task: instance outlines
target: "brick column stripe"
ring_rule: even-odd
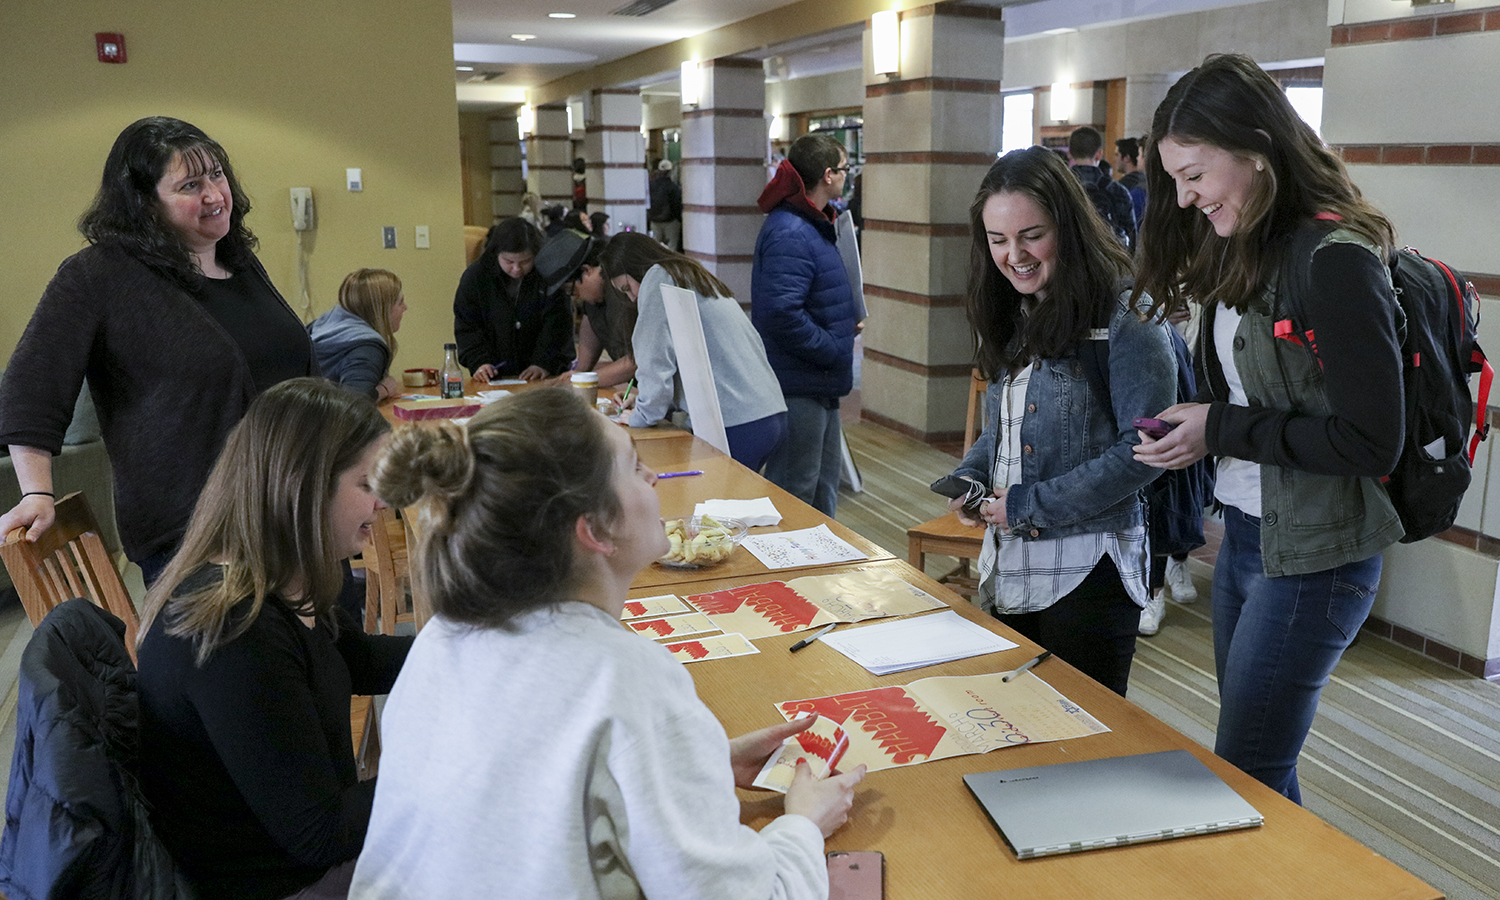
[[[970,237],[970,227],[968,223],[916,223],[882,220],[866,219],[864,225],[866,231],[875,231],[917,235],[927,237]]]
[[[573,198],[571,194],[565,194],[561,195],[542,195],[541,198],[543,205],[557,205],[570,206]]]
[[[948,378],[969,377],[973,367],[971,363],[957,364],[926,365],[872,349],[867,346],[864,350],[864,361],[881,364],[925,377],[940,378]]]
[[[882,164],[899,165],[968,165],[989,167],[998,157],[988,152],[933,151],[887,151],[867,153],[865,161],[865,166]]]
[[[639,126],[627,125],[606,125],[590,124],[585,127],[585,133],[617,132],[620,133],[637,133],[641,130]]]
[[[569,105],[565,101],[543,104],[536,106],[536,110],[559,111],[565,111]]]
[[[763,63],[757,60],[731,57],[721,57],[702,62],[701,67],[706,68],[751,69],[763,71],[764,67]]]
[[[1335,145],[1334,149],[1339,152],[1346,163],[1356,164],[1409,165],[1500,165],[1500,144],[1361,144],[1357,145]]]
[[[762,215],[757,205],[715,205],[683,204],[683,211],[723,216],[728,215]]]
[[[532,171],[543,171],[566,172],[570,173],[573,171],[571,166],[565,165],[543,165],[531,164],[528,168]]]
[[[759,157],[685,157],[680,161],[685,164],[699,164],[719,166],[751,166],[762,167],[766,165],[766,160]]]
[[[866,85],[865,98],[869,99],[914,92],[939,92],[993,94],[997,95],[1001,93],[1001,81],[927,77],[922,78],[891,81],[881,84]]]
[[[616,88],[596,88],[591,91],[591,94],[600,95],[633,96],[639,96],[640,89]]]
[[[753,254],[722,254],[718,255],[705,253],[699,251],[685,250],[683,254],[699,262],[726,263],[753,263]]]
[[[866,295],[929,308],[954,308],[961,307],[964,299],[962,295],[955,294],[947,295],[928,295],[904,291],[866,283],[863,288]],[[867,348],[866,353],[874,352]]]
[[[571,142],[571,137],[567,135],[534,135],[529,136],[528,140],[539,143],[547,142],[554,143],[567,143]]]
[[[585,168],[591,170],[614,169],[631,169],[645,172],[646,169],[643,163],[631,162],[611,162],[607,163],[593,162],[587,162]]]
[[[1500,9],[1454,12],[1349,25],[1340,25],[1332,27],[1331,42],[1335,45],[1401,41],[1484,31],[1500,30]]]
[[[720,107],[708,108],[682,111],[682,119],[694,119],[712,116],[731,118],[748,118],[763,119],[765,114],[763,109],[751,109]]]

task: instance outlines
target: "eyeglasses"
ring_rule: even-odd
[[[831,171],[835,173],[850,173],[853,167],[850,164],[837,167],[832,167]]]

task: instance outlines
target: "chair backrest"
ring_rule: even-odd
[[[963,449],[964,455],[971,448],[983,426],[983,401],[988,385],[976,367],[971,371]]]
[[[84,597],[120,618],[126,625],[126,644],[133,660],[139,622],[136,611],[119,573],[100,539],[98,522],[82,493],[73,492],[55,503],[55,522],[33,542],[26,539],[26,529],[15,529],[0,546],[0,555],[33,625],[38,625],[50,610],[72,597]]]
[[[384,508],[379,511],[379,520],[371,529],[371,538],[362,552],[366,570],[366,604],[365,627],[368,633],[396,634],[396,624],[412,622],[419,631],[431,616],[430,605],[412,577],[412,550],[417,544],[408,519],[398,518],[395,509]],[[412,601],[410,612],[405,601],[409,591]]]

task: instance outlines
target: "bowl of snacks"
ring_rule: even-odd
[[[687,519],[671,519],[664,522],[666,533],[670,546],[669,552],[658,560],[661,565],[677,568],[704,568],[716,565],[729,558],[735,548],[748,535],[748,527],[741,519],[695,516]]]

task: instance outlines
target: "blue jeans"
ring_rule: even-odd
[[[839,482],[842,469],[842,440],[837,403],[830,409],[818,398],[787,397],[787,439],[767,459],[764,475],[767,479],[830,517],[835,515]]]
[[[1371,610],[1382,567],[1381,554],[1309,575],[1269,577],[1264,574],[1260,546],[1260,521],[1231,506],[1224,509],[1225,534],[1215,569],[1212,596],[1215,654],[1221,704],[1215,753],[1300,805],[1296,763],[1316,712],[1322,688]]]
[[[759,472],[775,449],[784,443],[787,431],[787,414],[783,412],[736,426],[726,427],[726,436],[732,458],[754,471]]]

